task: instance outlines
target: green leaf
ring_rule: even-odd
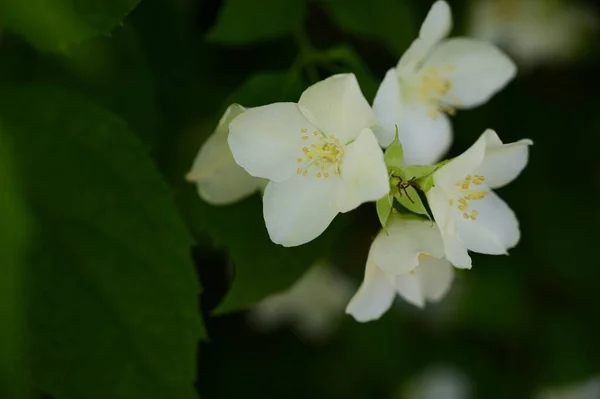
[[[402,170],[403,154],[403,149],[398,137],[398,128],[396,125],[396,135],[394,141],[388,147],[385,151],[384,156],[384,160],[388,170],[393,172],[394,174],[398,174]]]
[[[304,17],[306,5],[304,0],[226,0],[221,9],[216,24],[208,34],[207,38],[213,42],[230,45],[243,45],[273,39],[290,34],[300,25]]]
[[[204,333],[198,310],[197,296],[200,291],[190,254],[191,239],[180,219],[169,190],[139,142],[120,118],[84,99],[54,88],[30,87],[4,88],[0,96],[0,114],[18,153],[26,193],[31,206],[34,224],[34,234],[27,274],[29,351],[33,381],[38,389],[60,399],[101,398],[131,399],[196,398],[193,383],[195,378],[196,344]]]
[[[21,35],[41,50],[57,51],[66,49],[70,45],[100,35],[108,35],[112,29],[122,22],[129,12],[133,10],[140,0],[114,0],[108,1],[86,0],[38,0],[12,1],[0,1],[0,15],[3,25]]]
[[[0,125],[0,190],[1,194],[0,199],[0,252],[2,254],[2,262],[0,266],[0,397],[16,399],[25,397],[25,391],[26,381],[23,360],[23,336],[24,320],[23,316],[24,308],[23,294],[24,262],[25,251],[29,232],[29,218],[22,200],[20,191],[15,178],[9,144],[5,139]]]
[[[406,188],[406,192],[404,189],[397,193],[395,197],[400,204],[405,208],[412,212],[417,214],[429,216],[427,211],[417,191],[414,187],[410,186]]]
[[[417,36],[418,31],[409,2],[400,0],[374,0],[367,2],[363,0],[322,0],[320,4],[336,23],[345,31],[356,36],[368,39],[378,43],[383,43],[392,54],[398,56],[403,53]]]
[[[301,77],[292,71],[288,72],[260,72],[252,75],[233,93],[228,98],[224,107],[234,103],[238,103],[246,107],[251,107],[260,106],[275,102],[291,101],[297,102],[302,92]]]
[[[385,228],[387,224],[388,219],[392,211],[393,199],[393,195],[389,194],[376,201],[376,208],[378,216],[380,222],[382,227]]]

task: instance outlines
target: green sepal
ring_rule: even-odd
[[[384,154],[384,160],[389,172],[392,171],[392,173],[397,175],[402,169],[403,155],[403,149],[401,144],[399,140],[398,132],[398,128],[396,125],[396,133],[394,141],[389,145]]]
[[[400,204],[405,208],[411,212],[429,217],[427,210],[420,197],[417,191],[414,187],[410,186],[404,189],[398,191],[395,197]]]
[[[387,222],[392,211],[393,199],[393,195],[390,193],[376,201],[376,208],[379,220],[383,228],[385,229]]]

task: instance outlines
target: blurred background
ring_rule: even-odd
[[[542,398],[600,399],[600,297],[600,259],[593,253],[600,241],[600,97],[596,92],[600,78],[600,5],[590,0],[450,0],[455,23],[451,36],[471,36],[493,41],[517,62],[519,75],[486,105],[453,116],[455,139],[449,156],[459,155],[487,128],[494,128],[505,142],[531,138],[530,163],[518,180],[497,192],[518,214],[523,239],[507,258],[472,254],[474,269],[458,272],[451,291],[443,301],[420,310],[400,300],[379,320],[361,325],[344,313],[345,306],[362,280],[368,248],[379,227],[373,203],[338,217],[324,235],[308,245],[290,249],[271,244],[264,227],[259,194],[231,206],[215,207],[205,204],[184,177],[204,140],[212,133],[227,106],[235,101],[249,107],[296,99],[307,86],[338,72],[355,72],[367,99],[372,102],[380,80],[413,41],[432,2],[427,0],[110,0],[4,0],[0,6],[0,184],[0,250],[6,258],[0,265],[0,398],[196,398],[389,398],[393,399]]]

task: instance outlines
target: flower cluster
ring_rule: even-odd
[[[505,202],[492,191],[513,181],[527,164],[530,139],[504,144],[493,130],[487,130],[463,155],[438,163],[453,141],[449,116],[458,110],[483,104],[512,79],[517,71],[513,62],[493,45],[483,41],[465,38],[446,38],[452,26],[450,9],[446,1],[437,1],[430,10],[415,41],[383,80],[371,108],[353,74],[334,75],[309,87],[296,103],[277,103],[249,109],[233,104],[226,112],[213,136],[204,144],[187,178],[197,183],[199,195],[212,204],[228,204],[263,188],[263,215],[271,241],[288,247],[302,245],[318,237],[330,224],[337,214],[351,211],[366,202],[375,202],[382,229],[373,242],[366,263],[364,281],[345,310],[360,322],[377,319],[390,307],[397,294],[416,306],[441,299],[450,288],[455,268],[471,268],[470,251],[493,255],[504,254],[520,240],[518,220]]]

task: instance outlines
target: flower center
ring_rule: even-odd
[[[414,93],[418,100],[427,104],[428,108],[428,115],[435,120],[440,112],[445,112],[450,115],[454,115],[456,111],[456,107],[460,105],[460,101],[456,98],[447,96],[452,86],[451,81],[443,76],[443,72],[452,72],[456,67],[452,65],[447,65],[441,68],[434,66],[429,67],[422,71],[418,76]]]
[[[480,175],[473,175],[475,176],[468,175],[462,180],[456,183],[455,188],[455,198],[449,200],[449,204],[452,208],[456,204],[457,209],[463,212],[462,215],[464,219],[476,220],[479,213],[478,211],[473,209],[469,211],[470,201],[476,201],[481,200],[488,196],[489,192],[484,190],[478,190],[476,186],[480,186],[485,181],[485,177]]]
[[[339,141],[334,135],[330,135],[328,138],[323,134],[315,130],[312,134],[302,134],[302,140],[306,142],[306,146],[302,147],[302,156],[297,158],[297,163],[301,165],[297,168],[297,173],[306,176],[311,172],[318,178],[328,179],[331,173],[339,175],[339,169],[343,159],[344,151],[343,145]],[[307,128],[302,128],[301,133],[307,133]]]

